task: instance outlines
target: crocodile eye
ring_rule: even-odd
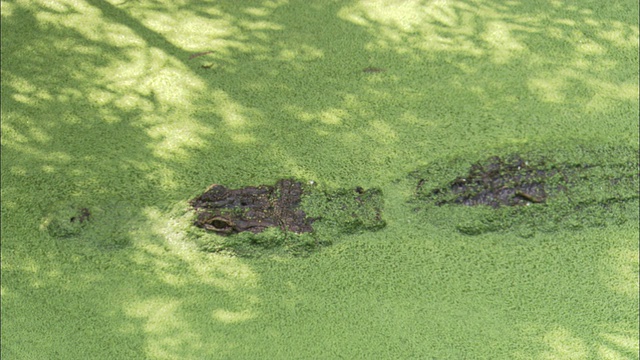
[[[224,229],[230,226],[229,225],[229,224],[223,220],[217,219],[210,223],[212,226],[218,229]]]

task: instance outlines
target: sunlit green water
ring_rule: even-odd
[[[420,358],[455,359],[634,359],[638,351],[638,228],[635,222],[576,231],[540,232],[527,239],[507,231],[470,237],[433,223],[408,202],[416,185],[406,178],[410,172],[448,157],[497,153],[522,146],[558,149],[576,143],[637,146],[638,135],[638,6],[632,1],[599,2],[377,1],[111,2],[91,1],[19,1],[2,3],[2,358],[119,359],[246,359]],[[184,204],[214,182],[231,187],[273,183],[279,178],[292,176],[330,187],[379,187],[384,193],[386,229],[336,238],[334,245],[308,257],[246,259],[201,252],[193,240]],[[74,236],[56,239],[46,230],[52,216],[69,207],[87,207],[93,219]],[[385,69],[380,72],[362,72],[367,67]]]

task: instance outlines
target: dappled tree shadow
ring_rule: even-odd
[[[3,242],[3,281],[3,300],[47,307],[44,292],[83,299],[100,285],[118,289],[109,299],[85,299],[78,315],[56,304],[46,320],[55,323],[64,315],[72,317],[70,324],[84,330],[106,320],[117,322],[112,328],[99,330],[113,343],[126,343],[127,336],[143,332],[146,338],[122,350],[123,359],[142,351],[158,358],[226,351],[231,357],[238,344],[224,344],[224,333],[216,342],[202,336],[210,322],[241,323],[254,318],[260,301],[255,294],[258,275],[243,261],[189,251],[184,229],[161,230],[174,219],[161,209],[174,201],[188,199],[214,182],[233,187],[259,184],[290,176],[343,186],[380,186],[411,170],[435,147],[456,151],[462,143],[449,141],[454,132],[472,148],[482,149],[489,135],[496,143],[538,141],[587,136],[592,123],[633,115],[628,124],[612,124],[613,129],[629,129],[626,140],[636,137],[637,91],[637,55],[612,57],[612,53],[637,54],[637,9],[596,2],[573,5],[553,0],[549,6],[533,8],[522,2],[458,1],[445,2],[407,1],[399,9],[376,1],[312,4],[302,1],[233,3],[88,0],[84,2],[7,2],[3,17],[2,58],[3,237],[30,234],[30,239]],[[82,247],[72,242],[53,242],[37,230],[42,216],[52,205],[70,202],[94,210],[99,235],[110,240],[115,234],[131,245],[129,257],[116,256],[108,246]],[[630,354],[628,329],[614,328],[595,341],[592,334],[549,314],[562,333],[581,338],[586,347]],[[72,353],[77,344],[59,333],[34,345],[44,349],[56,344]],[[536,128],[556,128],[558,138],[540,139]],[[114,284],[124,271],[131,271],[130,284]],[[29,318],[6,325],[15,328],[39,319]],[[593,304],[579,303],[582,314],[593,312]],[[3,319],[11,315],[13,305],[3,306]],[[613,301],[623,308],[629,295]],[[599,312],[603,316],[615,314],[616,308]],[[212,293],[208,301],[202,300],[201,293]],[[586,319],[577,324],[587,327],[592,323]],[[486,127],[499,121],[501,129]],[[397,144],[408,144],[400,153]],[[114,314],[114,302],[122,310]]]
[[[141,352],[172,354],[197,351],[198,335],[189,329],[198,315],[180,309],[202,307],[214,321],[218,310],[223,320],[233,322],[233,292],[236,287],[244,288],[242,277],[251,276],[251,271],[233,261],[210,259],[211,266],[190,258],[188,265],[199,284],[176,284],[165,278],[165,271],[183,271],[186,260],[141,249],[137,251],[124,247],[142,259],[126,259],[118,250],[135,241],[135,230],[148,220],[144,207],[163,203],[167,188],[171,188],[170,170],[162,162],[165,156],[180,156],[174,152],[163,152],[164,127],[158,118],[175,116],[184,100],[178,97],[188,91],[189,82],[174,72],[171,58],[162,55],[168,50],[139,47],[144,42],[132,36],[130,27],[107,21],[99,21],[94,9],[83,4],[72,3],[51,9],[35,4],[25,6],[13,4],[9,16],[3,3],[3,25],[16,31],[3,33],[2,152],[3,180],[2,224],[3,242],[3,338],[3,356],[20,358],[38,353],[63,358],[79,358],[93,340],[79,335],[93,333],[107,343],[119,344],[111,354],[121,358],[138,358]],[[76,206],[91,212],[89,231],[75,238],[53,239],[39,230],[41,219],[59,206]],[[186,288],[211,296],[210,303],[181,299]],[[161,42],[162,37],[138,27],[137,31],[150,42]],[[137,342],[140,329],[148,329],[149,340],[144,343]],[[56,332],[37,327],[42,323],[56,326]],[[161,81],[174,80],[175,91]],[[245,318],[251,318],[245,308],[237,310]],[[122,285],[124,268],[130,275]],[[149,146],[156,140],[160,142],[159,149]],[[114,312],[113,304],[119,304],[122,310]],[[111,289],[112,293],[101,292],[103,287]],[[157,314],[174,314],[166,318]],[[93,22],[82,17],[95,17]],[[25,345],[26,338],[34,339]]]

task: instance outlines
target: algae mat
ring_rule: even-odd
[[[225,1],[207,2],[79,0],[2,2],[2,288],[2,358],[121,359],[307,359],[311,358],[540,359],[635,359],[638,352],[638,214],[631,201],[614,204],[615,216],[582,228],[570,215],[571,228],[536,227],[535,217],[515,216],[520,222],[498,222],[479,207],[460,207],[446,191],[457,177],[467,178],[471,164],[537,149],[576,157],[573,148],[638,148],[638,5],[634,1],[526,2],[478,1]],[[316,182],[321,194],[343,189],[380,189],[386,227],[359,232],[354,224],[315,224],[332,244],[301,258],[275,250],[267,256],[252,258],[201,251],[209,234],[194,226],[189,202],[214,182],[232,189],[275,183],[284,177]],[[585,174],[603,186],[611,168],[600,166]],[[517,188],[519,203],[542,198],[531,189]],[[500,209],[508,212],[557,204],[550,196],[542,203]],[[434,183],[426,176],[407,176],[414,171],[442,176]],[[442,189],[444,198],[431,198],[433,189]],[[607,198],[597,190],[596,203]]]

